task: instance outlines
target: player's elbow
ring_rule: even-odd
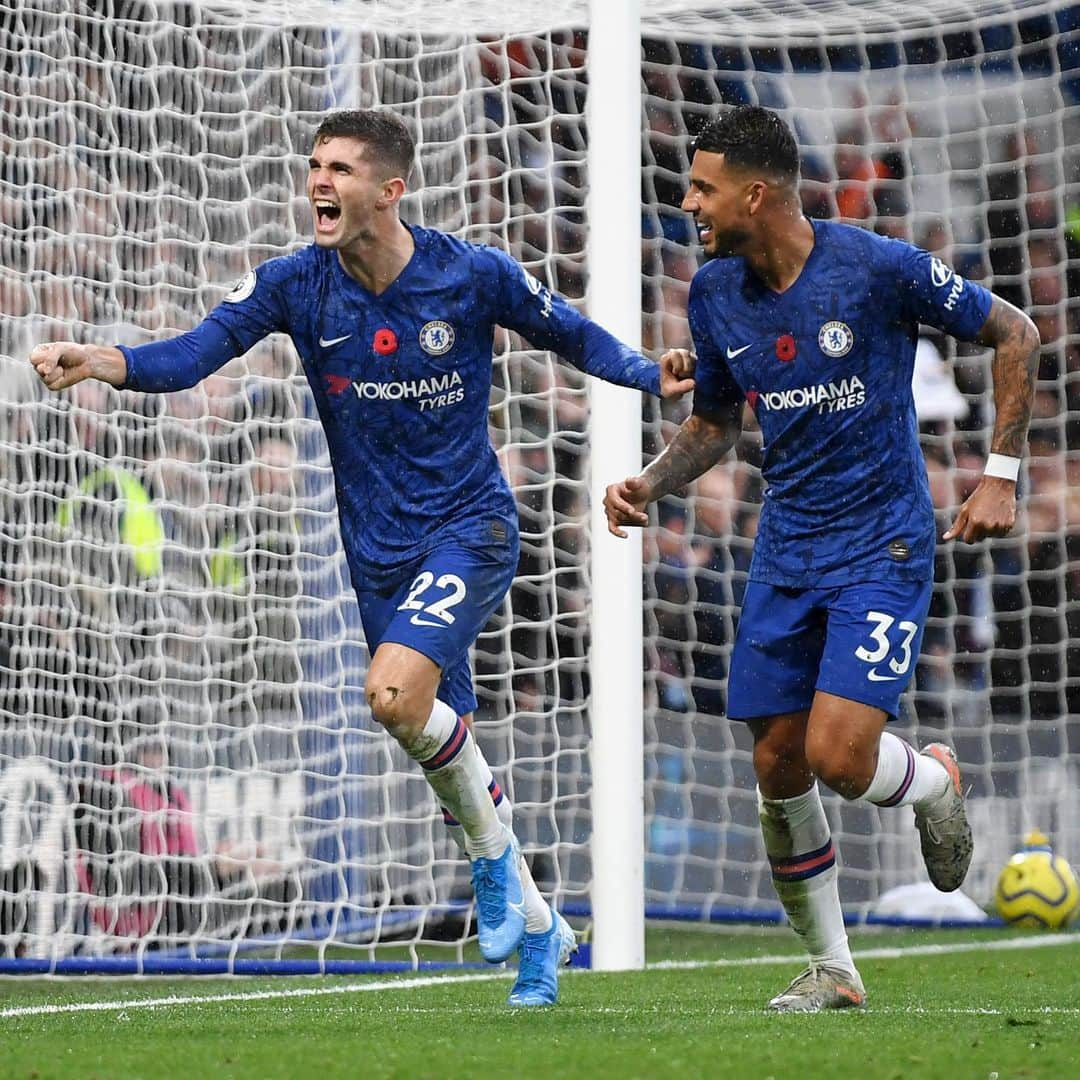
[[[1025,313],[1022,328],[1022,349],[1029,354],[1034,354],[1041,348],[1042,344],[1040,334],[1037,326],[1033,320]]]
[[[1023,311],[999,297],[995,296],[985,323],[976,339],[980,344],[999,350],[1003,349],[1011,356],[1022,358],[1035,357],[1041,347],[1040,333],[1033,319]]]

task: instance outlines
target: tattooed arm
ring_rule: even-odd
[[[607,487],[604,502],[609,531],[616,536],[626,538],[622,526],[643,526],[648,524],[648,516],[644,510],[647,505],[684,486],[705,472],[725,456],[738,439],[742,425],[742,402],[738,401],[727,411],[714,415],[692,414],[680,427],[669,445],[641,474]]]
[[[991,346],[995,349],[992,370],[996,416],[991,452],[1016,457],[1022,456],[1026,439],[1032,404],[1040,343],[1038,331],[1028,315],[995,296],[989,315],[977,339],[980,344]]]
[[[1026,440],[1033,398],[1040,343],[1038,331],[1029,316],[995,295],[989,314],[976,340],[995,349],[992,371],[996,415],[990,453],[1016,458],[1021,457]],[[1006,535],[1014,525],[1016,516],[1015,481],[995,476],[984,476],[975,490],[962,506],[953,524],[944,535],[946,541],[957,537],[971,544],[985,537]]]

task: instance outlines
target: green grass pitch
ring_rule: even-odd
[[[662,927],[649,930],[649,969],[628,973],[569,972],[563,980],[559,1007],[521,1014],[504,1007],[511,975],[497,970],[461,974],[217,980],[5,980],[0,983],[0,1076],[16,1078],[319,1078],[587,1078],[806,1078],[992,1080],[1080,1077],[1080,933],[1044,935],[1003,932],[856,932],[852,941],[869,995],[868,1010],[807,1016],[766,1016],[761,1006],[801,968],[794,937],[785,931],[717,931]]]

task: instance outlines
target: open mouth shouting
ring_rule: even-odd
[[[332,233],[336,228],[341,216],[341,207],[330,200],[322,198],[318,198],[313,201],[315,217],[315,224],[316,232],[321,234]]]

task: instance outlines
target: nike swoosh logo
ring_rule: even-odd
[[[868,671],[868,679],[875,682],[882,681],[895,681],[903,677],[899,675],[891,676],[878,674],[875,670]]]
[[[748,344],[737,349],[733,349],[729,346],[726,351],[727,359],[733,359],[752,346]]]
[[[338,338],[330,339],[319,338],[319,343],[320,347],[327,348],[345,341],[352,337],[352,333]]]
[[[446,628],[447,623],[439,621],[430,621],[421,618],[418,614],[414,614],[410,619],[410,623],[419,627]]]

